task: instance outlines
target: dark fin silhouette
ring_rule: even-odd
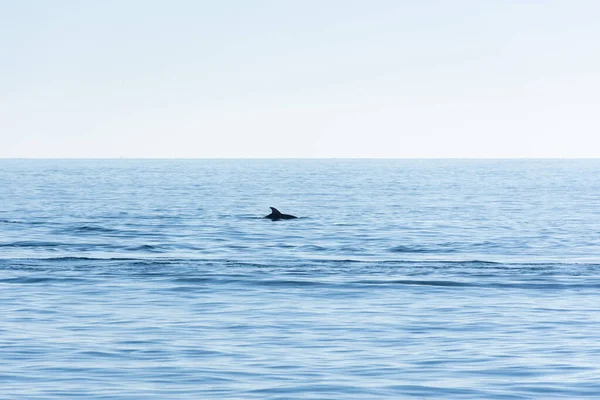
[[[270,207],[271,211],[272,210],[271,214],[268,215],[263,218],[268,218],[272,220],[272,221],[276,221],[286,219],[295,219],[299,217],[287,214],[282,214],[280,211],[273,207]]]

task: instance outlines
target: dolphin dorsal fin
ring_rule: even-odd
[[[282,214],[280,212],[280,211],[273,207],[270,207],[270,210],[271,208],[273,214],[278,215]]]

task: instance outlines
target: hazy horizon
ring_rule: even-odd
[[[600,55],[595,49],[600,38],[600,3],[588,0],[511,3],[500,1],[413,2],[381,0],[371,2],[334,0],[323,2],[226,1],[215,3],[180,0],[169,2],[132,0],[83,3],[67,0],[48,1],[5,2],[0,20],[0,41],[5,53],[0,68],[0,158],[413,158],[598,158],[600,145],[600,119],[598,115],[600,84]]]

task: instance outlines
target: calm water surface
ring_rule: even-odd
[[[188,399],[211,398],[252,399],[528,399],[600,398],[600,160],[0,160],[0,399]],[[271,205],[301,218],[275,222],[263,219]]]

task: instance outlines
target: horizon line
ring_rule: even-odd
[[[119,157],[0,157],[0,160],[598,160],[600,157],[582,156],[575,157],[573,156],[564,156],[560,157],[554,156],[528,157],[481,157],[477,156],[457,157],[126,157],[123,156]]]

